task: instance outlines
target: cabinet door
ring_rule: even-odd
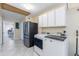
[[[67,49],[66,44],[62,41],[60,41],[52,39],[44,39],[44,43],[43,41],[44,45],[44,49],[43,52],[44,50],[44,55],[47,56],[66,56],[67,54]]]
[[[44,39],[44,47],[43,45],[44,49],[43,52],[44,50],[44,55],[47,56],[53,56],[54,55],[54,51],[57,52],[52,48],[54,47],[54,43],[52,39]]]
[[[48,13],[48,27],[52,27],[55,26],[55,11],[53,10],[49,12]]]
[[[40,28],[41,27],[43,26],[42,17],[43,16],[39,16],[38,24]]]
[[[42,20],[43,24],[42,27],[47,27],[47,13],[46,13],[42,15],[43,19]]]
[[[56,26],[66,26],[65,22],[66,24],[66,7],[61,7],[57,9],[56,10]]]

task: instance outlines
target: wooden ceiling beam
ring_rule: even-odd
[[[26,16],[30,14],[30,13],[21,9],[15,7],[7,4],[5,3],[0,3],[0,8],[3,9],[16,13],[18,13]]]

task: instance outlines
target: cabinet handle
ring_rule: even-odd
[[[52,42],[52,40],[49,41]]]

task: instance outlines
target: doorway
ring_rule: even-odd
[[[14,40],[14,23],[10,21],[3,21],[3,43],[6,43],[12,40]]]

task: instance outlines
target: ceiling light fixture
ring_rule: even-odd
[[[33,10],[34,8],[35,7],[31,4],[23,4],[24,8],[28,10]]]

